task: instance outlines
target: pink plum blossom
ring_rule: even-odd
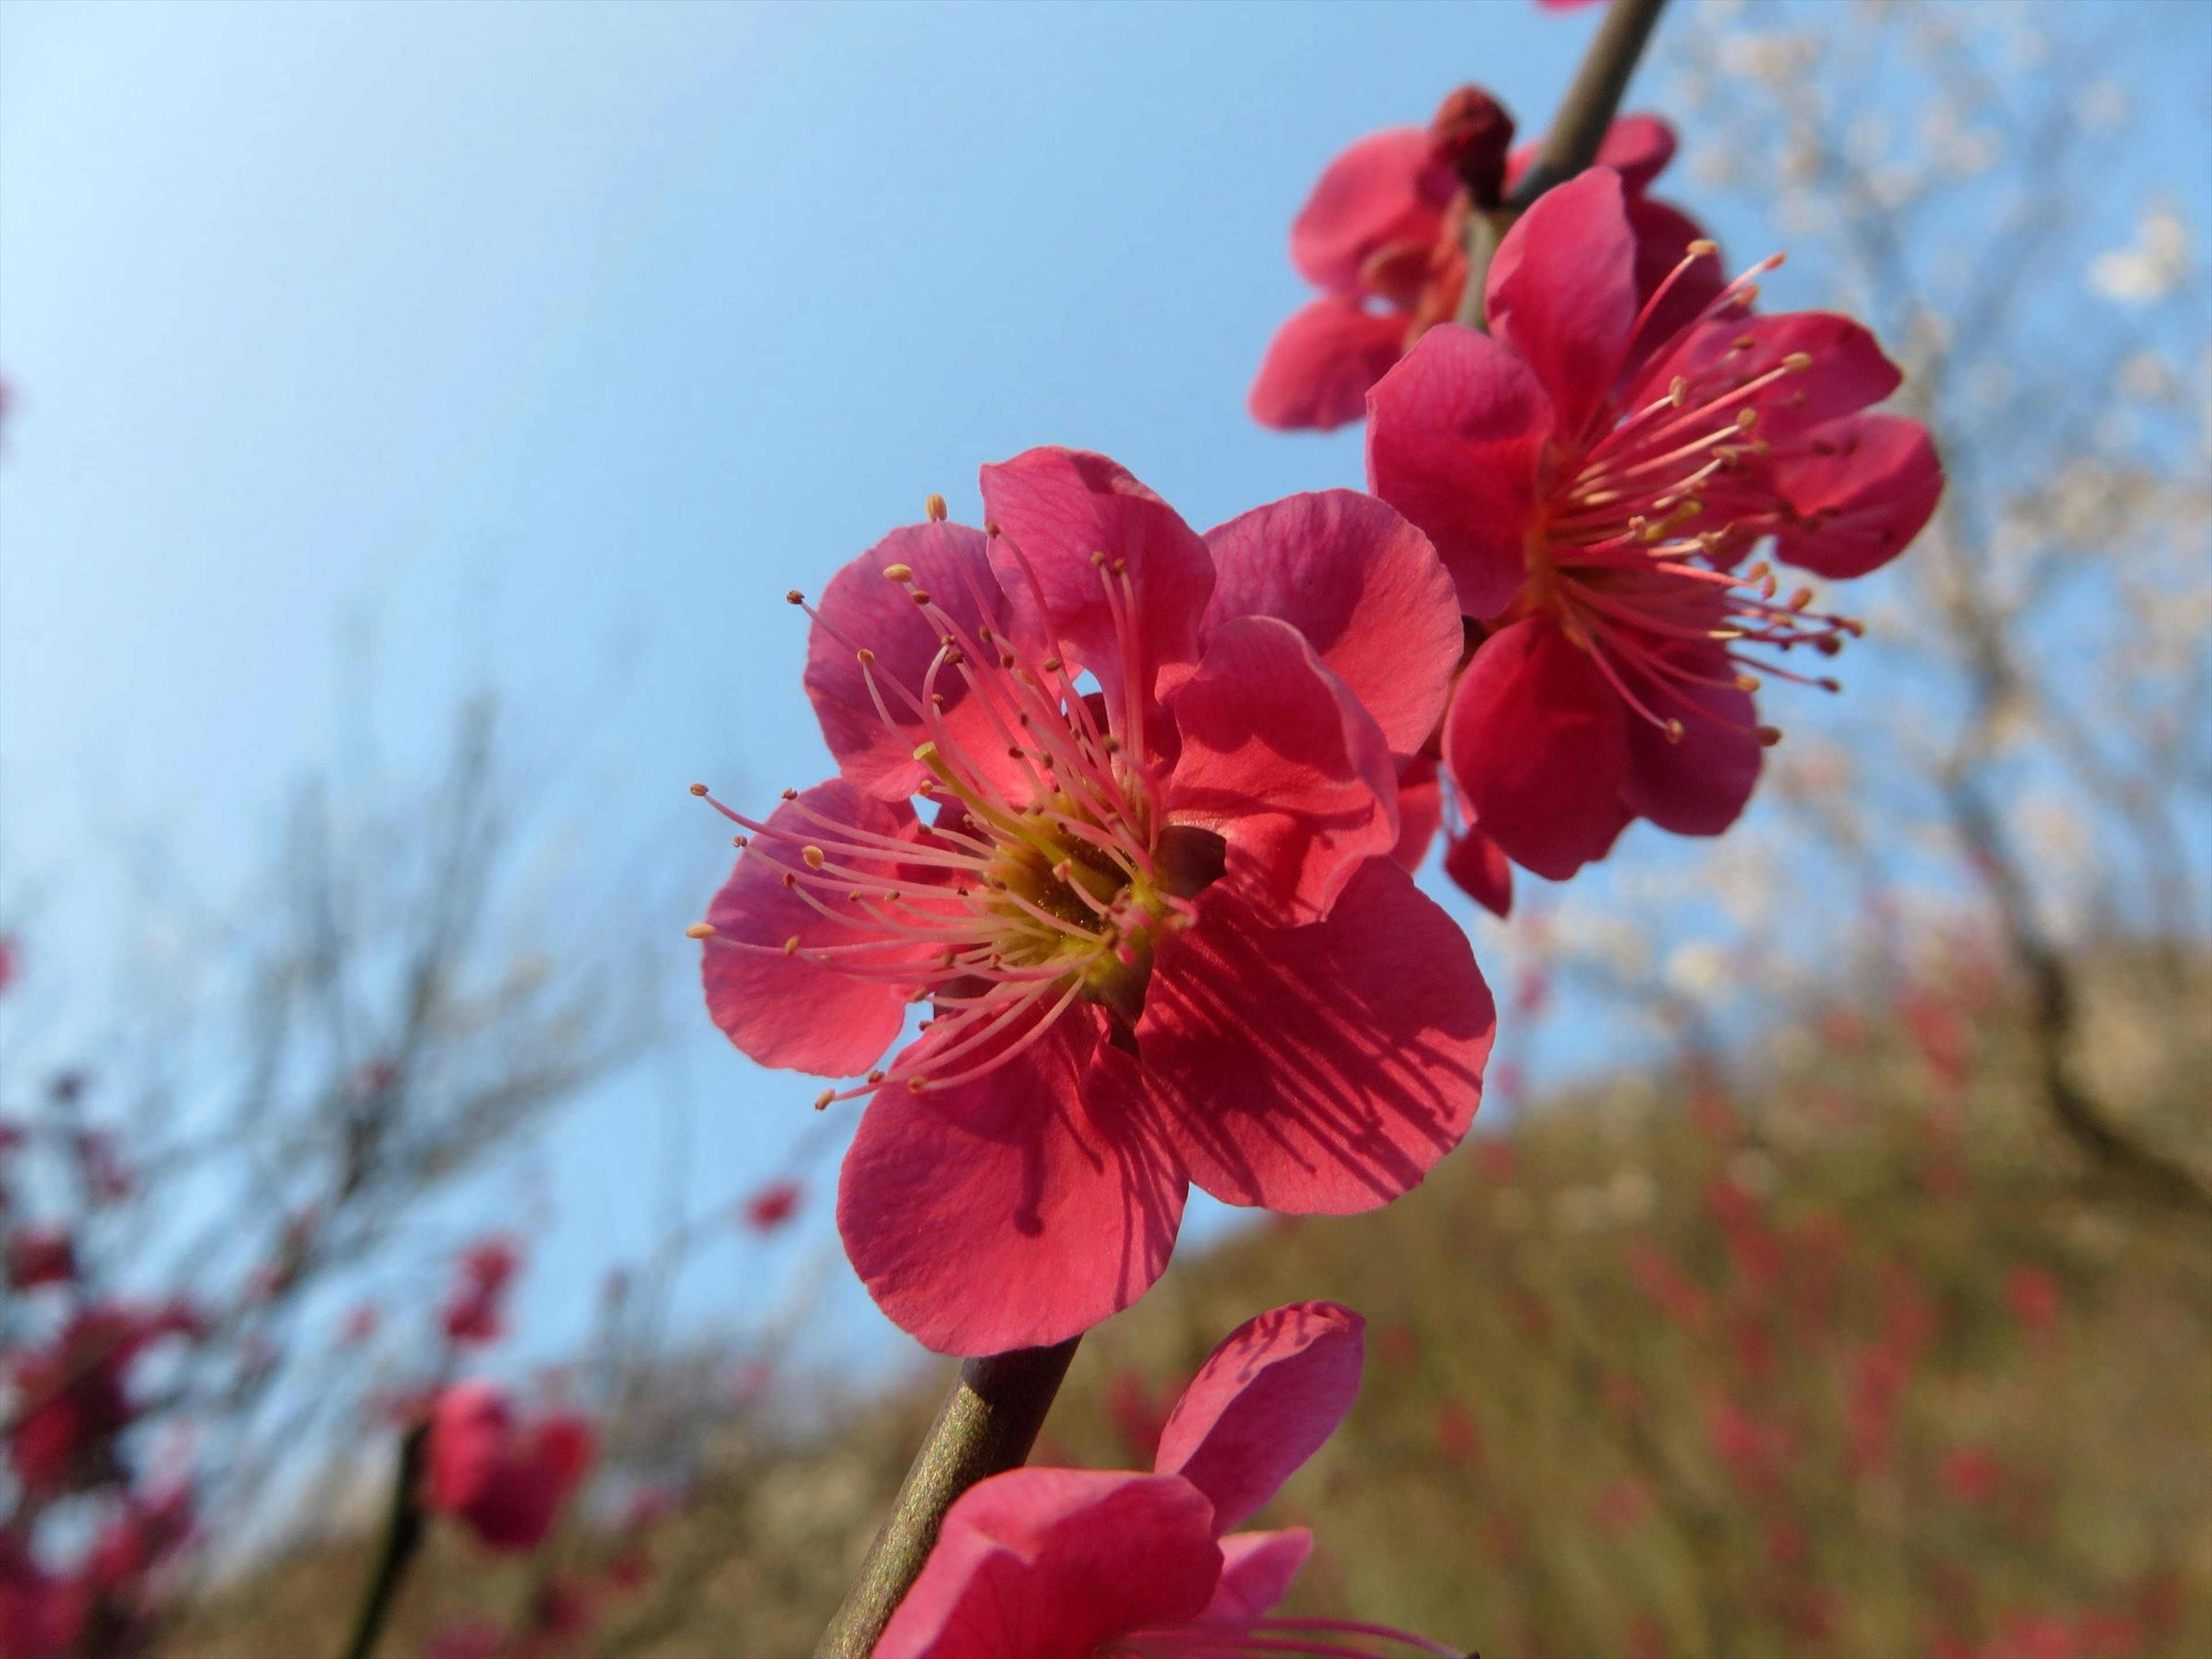
[[[1428,128],[1398,127],[1361,138],[1329,163],[1294,223],[1291,241],[1292,263],[1322,294],[1285,321],[1271,341],[1248,399],[1253,417],[1270,427],[1330,428],[1362,418],[1369,390],[1430,328],[1455,316],[1467,278],[1466,107],[1472,98],[1485,105],[1498,149],[1510,138],[1511,121],[1485,94],[1467,88],[1449,99]],[[1631,114],[1612,123],[1596,161],[1620,172],[1627,190],[1626,206],[1637,241],[1637,276],[1647,293],[1658,286],[1703,231],[1679,209],[1645,196],[1644,187],[1668,165],[1678,142],[1669,125],[1654,115]],[[1510,195],[1534,159],[1534,145],[1523,145],[1506,156],[1497,189]]]
[[[1234,1533],[1328,1439],[1357,1397],[1364,1352],[1364,1321],[1336,1304],[1307,1303],[1277,1308],[1243,1325],[1214,1352],[1177,1403],[1164,1430],[1152,1474],[1024,1468],[978,1483],[951,1507],[931,1557],[883,1635],[875,1659],[1129,1659],[1273,1653],[1334,1656],[1412,1653],[1449,1656],[1453,1650],[1380,1626],[1332,1620],[1268,1619],[1312,1547],[1307,1528]]]
[[[564,1504],[587,1472],[596,1453],[596,1437],[590,1422],[572,1413],[554,1412],[532,1422],[520,1422],[505,1393],[489,1383],[461,1383],[441,1389],[431,1410],[426,1458],[425,1501],[431,1510],[457,1516],[489,1547],[504,1552],[533,1551],[549,1534]]]
[[[1786,665],[1796,653],[1832,656],[1859,624],[1817,608],[1809,587],[1783,596],[1769,564],[1743,561],[1767,539],[1776,558],[1829,580],[1865,575],[1902,551],[1935,509],[1943,476],[1925,429],[1913,421],[1863,410],[1895,389],[1900,376],[1863,326],[1828,313],[1753,315],[1756,274],[1724,283],[1710,243],[1697,243],[1656,288],[1646,283],[1628,180],[1601,167],[1544,195],[1504,239],[1488,274],[1489,335],[1449,324],[1431,331],[1370,395],[1370,484],[1432,538],[1479,636],[1443,730],[1442,760],[1467,823],[1516,863],[1555,880],[1606,854],[1623,827],[1639,816],[1677,834],[1717,835],[1742,811],[1775,731],[1759,723],[1752,696],[1766,678],[1835,687]]]
[[[840,773],[757,820],[729,810],[745,851],[700,927],[708,1010],[736,1045],[762,1064],[865,1079],[817,1101],[869,1097],[841,1179],[836,1214],[848,1255],[880,1307],[930,1347],[970,1355],[1061,1341],[1136,1299],[1166,1265],[1190,1182],[1229,1202],[1297,1213],[1361,1212],[1403,1194],[1467,1132],[1494,1025],[1490,997],[1462,931],[1391,860],[1401,833],[1395,775],[1434,731],[1463,641],[1449,581],[1426,539],[1379,501],[1343,490],[1289,497],[1200,535],[1121,467],[1100,455],[1046,447],[982,470],[985,531],[940,520],[898,530],[835,576],[813,615],[806,684]],[[917,1001],[929,1006],[919,1036],[878,1066]]]

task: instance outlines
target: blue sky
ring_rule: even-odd
[[[1250,424],[1241,398],[1267,333],[1304,295],[1283,252],[1288,221],[1327,157],[1358,133],[1424,117],[1454,83],[1480,78],[1539,126],[1595,21],[1523,4],[1033,6],[46,3],[15,0],[0,15],[0,368],[15,393],[0,473],[0,830],[10,886],[61,884],[56,916],[102,917],[106,852],[123,829],[153,829],[213,892],[249,869],[290,783],[366,722],[396,763],[431,763],[460,695],[486,683],[501,693],[523,747],[562,781],[584,853],[573,868],[579,911],[646,847],[685,905],[639,923],[665,929],[671,1002],[688,1002],[692,957],[677,933],[723,872],[727,840],[681,793],[695,776],[752,801],[827,770],[798,682],[804,628],[781,595],[825,577],[939,489],[972,518],[976,464],[1048,441],[1111,453],[1203,526],[1284,493],[1360,479],[1358,435],[1287,439]],[[665,1092],[692,1103],[692,1200],[743,1192],[812,1121],[805,1081],[761,1073],[699,1019],[662,1067],[581,1102],[554,1125],[544,1154],[560,1224],[533,1274],[525,1315],[553,1346],[579,1328],[600,1267],[647,1243]],[[865,1301],[836,1274],[832,1324],[872,1343]],[[730,1257],[717,1257],[692,1305],[740,1306]],[[830,1237],[821,1205],[770,1273]]]

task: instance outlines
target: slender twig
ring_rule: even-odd
[[[373,1652],[398,1589],[422,1543],[426,1528],[426,1516],[419,1497],[428,1425],[423,1423],[410,1429],[401,1441],[390,1508],[378,1556],[348,1644],[343,1650],[344,1659],[367,1659]]]
[[[909,1470],[889,1516],[873,1541],[851,1588],[815,1650],[815,1659],[866,1659],[928,1557],[946,1511],[961,1494],[991,1475],[1018,1467],[1024,1462],[1072,1360],[1079,1336],[1049,1348],[1024,1350],[966,1361]]]
[[[1666,0],[1612,0],[1534,161],[1502,210],[1469,213],[1466,232],[1468,269],[1455,319],[1477,329],[1485,326],[1485,291],[1490,260],[1510,222],[1547,190],[1577,175],[1593,163]]]

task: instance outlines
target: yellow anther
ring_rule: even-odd
[[[1692,240],[1687,245],[1686,252],[1692,257],[1710,257],[1717,254],[1718,250],[1717,242],[1708,239],[1698,239]]]
[[[823,868],[825,861],[825,854],[818,846],[809,844],[802,847],[802,858],[810,868],[817,871]]]
[[[932,493],[926,496],[924,504],[926,518],[930,523],[939,523],[945,521],[948,517],[948,506],[942,494]]]
[[[686,937],[694,939],[702,939],[715,937],[717,931],[712,925],[702,921],[692,924],[684,930]]]
[[[1747,408],[1739,411],[1735,418],[1735,424],[1740,430],[1749,431],[1757,426],[1760,418],[1759,410]]]
[[[1772,747],[1781,743],[1783,733],[1779,728],[1769,726],[1762,726],[1754,729],[1757,740],[1762,747]]]
[[[690,793],[696,797],[705,797],[708,793],[708,787],[702,783],[694,783],[688,787]]]
[[[886,1074],[882,1069],[872,1069],[866,1074],[866,1080],[870,1085],[881,1084]]]
[[[1761,689],[1762,683],[1756,678],[1747,673],[1738,673],[1735,678],[1735,689],[1748,693],[1756,692]]]
[[[1666,724],[1665,730],[1667,739],[1670,744],[1679,744],[1685,737],[1685,726],[1679,718],[1669,718]]]
[[[863,666],[872,665],[876,660],[876,654],[871,648],[863,647],[858,648],[856,653],[857,659]]]
[[[794,589],[787,590],[785,597],[787,603],[795,606],[804,605],[805,598],[802,590]]]
[[[1783,359],[1782,368],[1792,373],[1802,373],[1808,371],[1812,365],[1813,360],[1808,353],[1800,351],[1790,354]]]
[[[798,797],[798,791],[792,787],[787,787],[781,792],[781,798],[787,801],[795,800]]]
[[[800,941],[799,936],[794,934],[787,939],[784,946],[784,952],[787,957],[795,955],[799,948]]]
[[[1788,608],[1793,611],[1802,611],[1811,604],[1814,597],[1814,591],[1808,587],[1801,587],[1793,592],[1788,603]]]
[[[884,567],[883,573],[885,577],[896,582],[906,582],[911,580],[913,574],[910,567],[902,562],[896,562]]]
[[[824,1109],[836,1099],[836,1091],[832,1090],[824,1090],[815,1098],[814,1106],[817,1111]]]

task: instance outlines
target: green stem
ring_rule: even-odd
[[[420,1424],[409,1431],[401,1441],[392,1499],[379,1554],[344,1653],[344,1659],[369,1659],[401,1583],[422,1542],[427,1518],[419,1501],[428,1426]]]
[[[967,1360],[915,1457],[887,1519],[876,1536],[848,1593],[815,1650],[814,1659],[868,1659],[900,1601],[922,1571],[947,1510],[959,1496],[982,1480],[1024,1464],[1072,1361],[1079,1337],[1048,1348],[1030,1349]]]

